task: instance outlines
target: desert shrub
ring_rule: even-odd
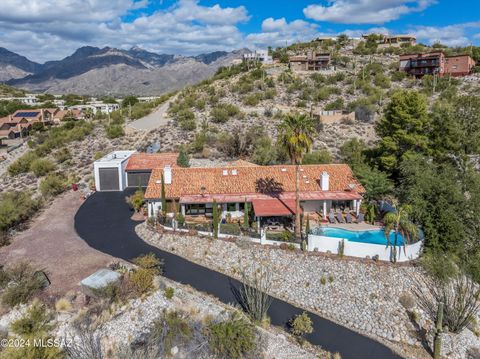
[[[51,333],[54,328],[52,321],[53,317],[46,307],[39,302],[35,302],[27,311],[26,315],[15,321],[11,325],[11,330],[23,340],[41,340],[46,343],[49,340],[53,340]],[[40,358],[44,359],[55,358],[62,358],[63,354],[60,348],[46,345],[40,346],[31,344],[18,347],[13,346],[9,346],[0,353],[0,358],[17,359],[35,359]]]
[[[67,185],[66,178],[59,174],[50,174],[44,178],[41,182],[39,186],[40,191],[44,197],[52,197],[57,195],[65,191]]]
[[[377,73],[375,76],[374,81],[375,85],[382,88],[386,89],[390,88],[391,84],[390,78],[385,75],[382,73]]]
[[[327,164],[332,163],[333,159],[331,154],[328,150],[324,149],[322,150],[318,150],[305,154],[304,158],[302,162],[304,164]]]
[[[174,288],[170,287],[166,287],[168,288],[165,288],[164,295],[167,299],[172,299],[174,295]]]
[[[109,139],[113,139],[118,138],[124,136],[124,131],[122,126],[117,124],[113,124],[106,127],[106,134]]]
[[[400,82],[404,80],[406,78],[407,74],[403,71],[396,71],[392,73],[391,78],[392,80],[396,82]]]
[[[324,108],[324,110],[328,111],[333,110],[342,110],[344,107],[344,102],[342,98],[340,97],[337,98],[337,99],[328,103]]]
[[[409,293],[405,292],[400,295],[399,300],[400,304],[407,310],[412,310],[415,305],[415,298]]]
[[[143,268],[139,268],[128,274],[128,279],[135,294],[138,296],[145,294],[153,290],[154,286],[154,276],[152,272],[148,270]]]
[[[151,271],[154,275],[161,275],[163,271],[163,260],[157,258],[154,253],[151,253],[137,257],[132,261],[141,268]]]
[[[96,160],[101,159],[105,154],[103,152],[99,151],[94,154],[94,158],[92,159]]]
[[[70,152],[68,148],[64,147],[64,148],[59,149],[54,155],[55,160],[59,163],[62,163],[68,160],[72,157]]]
[[[253,93],[242,98],[242,101],[244,105],[249,106],[257,106],[260,102],[260,95],[256,93]]]
[[[20,157],[8,167],[8,171],[10,175],[14,176],[23,173],[29,172],[30,170],[31,163],[38,158],[38,155],[34,152],[28,152]]]
[[[245,318],[235,313],[229,320],[217,323],[210,323],[207,328],[208,337],[210,350],[220,357],[224,357],[234,359],[242,358],[252,352],[256,347],[256,335],[254,326]]]
[[[139,189],[135,192],[135,193],[128,197],[127,201],[131,207],[132,208],[138,213],[143,206],[145,202],[144,194],[143,190]]]
[[[36,177],[40,177],[45,175],[55,169],[55,166],[53,162],[46,158],[39,158],[32,161],[30,166],[30,170],[34,173]]]
[[[237,116],[240,114],[240,109],[236,106],[232,104],[227,104],[223,103],[218,105],[211,110],[210,115],[213,122],[218,123],[223,123],[227,122],[230,118]]]
[[[306,312],[303,312],[303,313],[294,317],[290,322],[290,330],[292,334],[298,338],[302,338],[304,335],[309,334],[313,332],[313,324],[310,318]]]
[[[27,303],[30,300],[42,289],[43,285],[42,279],[35,275],[35,269],[26,262],[21,262],[4,270],[2,282],[3,282],[4,290],[2,294],[2,304],[13,307],[19,304]]]
[[[156,343],[160,343],[160,346],[164,348],[164,352],[170,354],[171,348],[175,345],[186,343],[193,337],[193,330],[189,323],[185,313],[178,311],[167,311],[164,309],[160,318],[155,321],[153,325],[153,328],[150,334],[150,341]]]
[[[72,308],[72,306],[70,302],[67,298],[60,298],[60,299],[56,301],[55,306],[56,311],[59,312],[67,312],[71,310]]]
[[[34,200],[28,192],[15,192],[11,191],[9,192],[0,193],[0,233],[5,232],[12,227],[28,219],[37,211],[40,206],[40,202],[38,200]]]
[[[179,121],[180,128],[185,131],[192,131],[196,129],[197,125],[196,126],[196,122],[194,119],[191,119],[187,120]]]

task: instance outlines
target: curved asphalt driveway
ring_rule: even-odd
[[[231,290],[232,286],[238,286],[239,282],[227,276],[188,261],[180,257],[161,250],[146,243],[136,235],[134,228],[138,223],[130,219],[132,214],[125,200],[126,193],[116,192],[97,192],[88,198],[78,211],[75,217],[75,228],[80,237],[84,239],[90,246],[100,251],[125,260],[130,260],[140,255],[152,252],[165,261],[165,276],[175,281],[190,285],[198,290],[214,295],[225,303],[235,303],[235,298]],[[397,355],[380,343],[311,313],[309,313],[314,325],[314,332],[306,337],[312,343],[332,352],[339,352],[343,359],[402,359]],[[303,310],[275,298],[268,313],[273,325],[284,326],[295,315],[300,314]]]

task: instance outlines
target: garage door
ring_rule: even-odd
[[[127,173],[128,181],[128,186],[131,187],[147,187],[148,183],[151,173],[149,172],[129,172]]]
[[[103,191],[118,191],[119,189],[119,178],[118,169],[116,168],[99,168],[100,190]]]

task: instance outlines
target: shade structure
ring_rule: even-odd
[[[269,199],[253,199],[252,202],[255,214],[258,217],[267,217],[286,216],[290,216],[295,215],[295,200],[289,199],[271,198]]]

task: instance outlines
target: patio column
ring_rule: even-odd
[[[361,199],[357,201],[356,215],[358,216],[359,214],[360,209],[362,201]]]
[[[185,215],[185,211],[186,213],[185,206],[184,204],[183,204],[181,204],[181,213],[184,217]]]
[[[327,217],[327,204],[325,200],[323,202],[323,212],[324,218],[326,221]]]
[[[357,200],[353,200],[353,208],[355,212],[356,214],[358,209],[358,204]]]

